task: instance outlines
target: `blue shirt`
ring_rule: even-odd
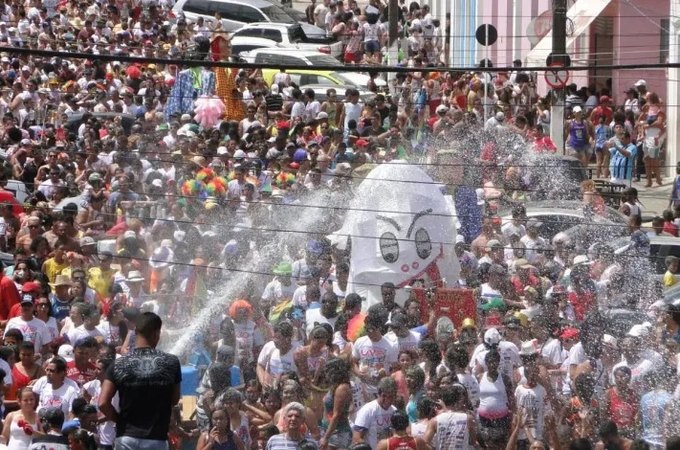
[[[611,133],[608,126],[603,124],[599,124],[595,129],[596,141],[596,148],[603,148],[606,142],[609,138]]]
[[[70,309],[70,302],[63,302],[58,299],[53,293],[50,296],[52,316],[58,321],[65,319],[69,315]]]
[[[628,156],[624,156],[618,149],[622,147],[616,146],[609,149],[611,155],[610,170],[612,177],[619,179],[632,180],[633,166],[634,168],[637,152],[637,147],[631,143],[624,147],[631,154]]]

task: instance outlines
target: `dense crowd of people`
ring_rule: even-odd
[[[662,282],[647,264],[651,235],[679,235],[680,177],[676,178],[669,208],[646,233],[635,188],[628,188],[620,202],[630,246],[621,254],[604,240],[579,240],[563,233],[546,237],[541,221],[527,217],[525,205],[541,193],[526,156],[562,153],[549,138],[551,94],[539,98],[533,76],[516,63],[513,71],[495,74],[443,72],[446,26],[416,2],[400,9],[401,64],[414,68],[379,88],[379,72],[369,74],[367,85],[341,92],[330,86],[321,102],[313,89],[301,89],[283,68],[270,79],[260,70],[181,66],[182,58],[226,61],[231,56],[229,37],[217,29],[171,17],[172,2],[0,0],[0,45],[55,51],[55,57],[5,53],[0,54],[0,252],[0,312],[3,427],[0,442],[10,449],[166,449],[194,443],[197,449],[507,449],[680,449],[680,361],[680,305],[660,302],[660,290],[678,283],[678,258],[668,257]],[[382,300],[372,306],[348,288],[352,249],[338,249],[325,236],[336,231],[363,170],[399,159],[424,164],[454,197],[462,228],[455,245],[461,275],[447,285],[473,292],[475,314],[453,324],[434,314],[435,285],[424,282],[425,297],[378,279]],[[567,148],[586,166],[595,160],[595,176],[629,186],[645,172],[647,185],[661,182],[665,127],[664,103],[640,80],[620,98],[607,88],[568,88]],[[352,1],[323,0],[306,8],[307,19],[345,43],[344,62],[382,65],[386,51],[385,5],[373,0],[363,8]],[[230,283],[239,285],[178,357],[156,348],[168,349]],[[286,233],[295,208],[320,197],[328,211],[308,234]],[[605,215],[606,207],[591,180],[580,185],[582,205],[589,213]],[[180,401],[184,365],[199,373],[196,404]],[[99,60],[102,54],[172,59],[167,65]],[[641,313],[623,324],[606,315],[614,307]],[[501,220],[497,203],[511,203],[512,219]],[[265,252],[273,241],[285,242],[280,253]],[[93,54],[91,59],[68,58],[70,50]],[[453,164],[435,165],[451,147]]]

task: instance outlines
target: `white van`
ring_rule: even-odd
[[[222,27],[225,32],[233,32],[250,23],[263,22],[296,23],[295,19],[290,16],[281,6],[265,0],[178,0],[172,9],[176,16],[184,16],[188,22],[195,22],[200,16],[207,22],[214,22],[215,13],[220,12],[222,19]]]

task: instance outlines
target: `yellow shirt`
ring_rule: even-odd
[[[669,271],[666,271],[663,278],[663,283],[664,287],[669,287],[675,285],[678,281],[677,276]]]
[[[46,275],[50,283],[54,283],[57,275],[61,274],[62,270],[70,266],[65,258],[62,264],[58,264],[54,258],[49,258],[44,262],[43,267],[43,271]]]
[[[99,294],[103,298],[109,297],[110,289],[113,282],[113,277],[116,271],[113,268],[103,272],[100,267],[93,267],[88,270],[88,286]]]

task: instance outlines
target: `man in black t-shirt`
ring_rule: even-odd
[[[180,396],[181,369],[179,359],[175,356],[155,349],[160,337],[162,322],[159,316],[149,311],[139,315],[136,326],[136,348],[128,355],[117,359],[107,372],[100,396],[100,410],[108,419],[116,422],[117,437],[114,445],[117,450],[168,450],[167,437],[172,408],[179,402]],[[119,395],[120,412],[116,411],[111,402],[117,391]]]

